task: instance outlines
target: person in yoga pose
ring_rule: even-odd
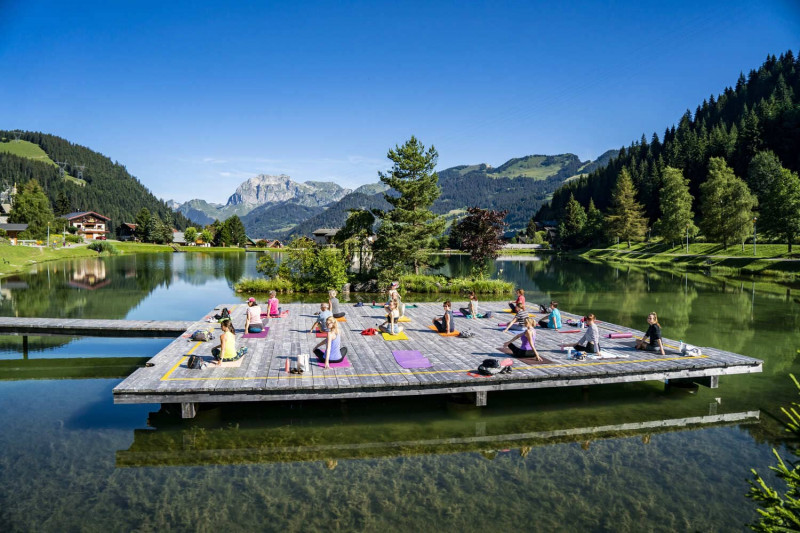
[[[558,303],[555,301],[551,301],[550,303],[548,315],[539,321],[538,324],[539,326],[544,328],[559,329],[562,325],[562,321],[560,312],[558,309]]]
[[[442,317],[436,318],[433,319],[433,324],[439,333],[451,333],[455,331],[451,309],[451,302],[446,300],[443,304],[444,313]]]
[[[526,311],[524,302],[517,305],[517,312],[515,317],[511,322],[510,320],[503,331],[505,332],[509,331],[512,327],[516,329],[525,329],[525,322],[530,316],[528,312]]]
[[[341,347],[341,337],[338,326],[338,322],[331,316],[327,318],[327,324],[328,334],[326,338],[318,343],[313,349],[313,353],[321,363],[324,363],[324,368],[330,368],[329,363],[337,363],[343,361],[347,353],[347,347]],[[321,348],[324,343],[326,346],[324,353]]]
[[[647,320],[649,326],[643,338],[636,341],[636,349],[657,352],[661,352],[661,355],[665,355],[665,352],[662,340],[661,329],[656,312],[652,312],[648,315]],[[649,342],[645,342],[645,338],[649,340]]]
[[[333,316],[331,312],[328,308],[328,303],[324,302],[320,304],[320,311],[315,322],[310,329],[309,334],[317,330],[321,332],[328,332],[327,319]]]
[[[399,314],[397,307],[397,300],[391,300],[389,303],[389,307],[385,322],[379,325],[379,329],[384,332],[389,334],[396,335],[403,331],[403,327],[398,324]]]
[[[276,317],[280,315],[281,310],[279,306],[279,301],[276,296],[276,291],[271,289],[270,293],[270,297],[267,302],[268,306],[268,312],[270,317]]]
[[[465,317],[469,316],[473,319],[477,319],[477,307],[478,301],[474,291],[470,291],[469,296],[469,301],[466,307],[458,309]]]
[[[588,353],[600,353],[599,336],[599,331],[595,321],[595,314],[589,314],[584,317],[584,323],[586,327],[586,331],[581,339],[574,345],[574,349],[578,351],[584,351]]]
[[[222,332],[220,336],[220,344],[211,349],[215,360],[215,364],[219,365],[222,361],[237,360],[237,354],[234,328],[230,319],[223,319],[220,324],[221,326]]]
[[[508,302],[510,308],[512,312],[517,313],[517,308],[520,304],[525,305],[525,301],[524,290],[521,288],[517,288],[517,296],[516,300]]]
[[[404,316],[404,309],[405,307],[401,300],[401,297],[398,291],[399,285],[399,281],[393,281],[390,285],[387,291],[387,301],[384,307],[388,313],[391,300],[396,300],[397,304],[397,309],[400,316]]]
[[[531,317],[527,317],[524,321],[524,330],[509,341],[503,344],[511,350],[514,357],[521,358],[535,357],[539,361],[543,361],[535,347],[536,332],[535,329],[535,319]],[[521,338],[521,345],[518,347],[512,343],[516,340]]]
[[[329,307],[330,312],[331,310],[333,318],[342,318],[345,316],[345,312],[341,310],[340,304],[338,299],[336,290],[329,290],[329,302],[328,300]]]
[[[263,324],[261,318],[261,308],[256,302],[255,298],[250,297],[248,301],[248,306],[246,314],[245,327],[245,333],[260,333],[263,329]]]

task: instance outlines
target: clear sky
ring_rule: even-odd
[[[419,1],[150,2],[0,0],[0,128],[45,131],[98,151],[123,164],[158,196],[182,201],[196,197],[223,203],[240,182],[259,173],[286,173],[296,180],[331,180],[350,188],[377,181],[377,171],[388,167],[386,151],[414,135],[440,152],[439,168],[481,162],[497,166],[515,156],[572,152],[586,160],[676,123],[682,113],[736,82],[739,72],[757,68],[769,54],[800,50],[800,1],[794,0],[676,2],[662,1],[571,2]]]

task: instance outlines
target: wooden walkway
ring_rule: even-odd
[[[583,334],[563,331],[537,329],[537,350],[551,363],[530,365],[517,361],[512,373],[485,378],[469,375],[487,357],[507,357],[497,349],[515,333],[503,333],[497,324],[512,319],[513,315],[502,312],[505,304],[498,302],[481,302],[481,310],[496,312],[492,319],[469,320],[460,316],[455,319],[456,329],[471,329],[476,335],[471,338],[443,337],[428,328],[433,317],[441,313],[441,303],[424,303],[405,311],[411,322],[403,324],[409,340],[386,341],[380,335],[362,336],[361,331],[383,322],[383,309],[346,305],[347,321],[339,324],[344,346],[348,347],[350,367],[325,369],[318,367],[312,354],[310,371],[302,375],[286,373],[285,363],[300,354],[309,354],[319,339],[308,333],[319,305],[297,303],[284,305],[290,312],[286,318],[268,320],[269,333],[266,339],[242,339],[245,305],[229,305],[237,332],[237,346],[247,345],[249,351],[238,367],[190,369],[185,365],[191,353],[211,361],[211,348],[219,342],[194,342],[189,339],[191,330],[218,325],[205,321],[222,306],[188,328],[185,333],[150,360],[151,367],[138,369],[113,390],[115,403],[181,403],[184,417],[193,417],[198,403],[354,398],[475,392],[477,405],[485,405],[487,391],[589,385],[654,380],[694,379],[715,387],[719,375],[761,372],[763,361],[713,348],[703,348],[701,356],[683,357],[677,352],[677,342],[666,339],[667,355],[638,351],[633,348],[633,339],[602,339],[601,348],[608,358],[582,361],[569,360],[559,345],[575,343]],[[421,369],[403,369],[395,361],[392,350],[418,350],[431,361],[433,367]],[[624,331],[641,336],[641,331],[601,322],[600,335]],[[576,316],[562,312],[565,320]]]
[[[59,318],[6,317],[0,317],[0,335],[45,336],[71,336],[159,338],[172,337],[183,334],[194,323],[186,321],[130,320],[81,319]]]

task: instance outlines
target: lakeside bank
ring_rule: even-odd
[[[794,252],[789,254],[786,244],[757,244],[754,255],[752,244],[736,245],[725,248],[719,243],[693,243],[689,245],[687,254],[685,245],[672,247],[659,243],[637,243],[628,248],[624,243],[607,248],[583,250],[568,255],[585,261],[611,264],[615,263],[658,266],[663,267],[678,267],[690,271],[711,271],[721,274],[738,274],[750,276],[754,275],[781,278],[795,278],[800,272],[800,254]]]

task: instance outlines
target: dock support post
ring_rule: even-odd
[[[28,358],[28,353],[29,349],[28,344],[28,336],[24,334],[22,341],[22,349],[23,359],[27,360]]]
[[[487,400],[488,392],[486,391],[476,391],[475,396],[475,405],[479,407],[483,407],[487,405]]]
[[[714,375],[716,376],[710,376],[709,383],[708,387],[714,389],[718,388],[719,384],[719,376]]]
[[[181,412],[182,418],[187,419],[193,418],[196,416],[197,408],[197,404],[193,402],[186,402],[181,404]]]

